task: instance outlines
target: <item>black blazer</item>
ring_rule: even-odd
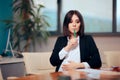
[[[87,62],[89,64],[91,68],[100,68],[102,65],[101,59],[99,53],[99,52],[95,43],[92,37],[93,36],[87,35],[83,35],[85,36],[80,37],[80,50],[81,62]],[[59,59],[59,55],[58,55],[62,48],[66,46],[68,41],[66,36],[61,36],[59,37],[58,37],[53,50],[52,54],[50,58],[50,63],[54,66],[56,66],[56,70],[57,72],[61,64],[64,59],[62,60]]]

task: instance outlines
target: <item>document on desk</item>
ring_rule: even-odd
[[[89,78],[100,79],[100,73],[104,70],[91,69],[79,69],[76,71],[83,71],[87,73],[87,75]]]

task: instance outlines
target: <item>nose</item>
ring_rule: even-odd
[[[76,24],[73,24],[73,27],[76,27]]]

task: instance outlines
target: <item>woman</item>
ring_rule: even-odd
[[[85,35],[84,32],[84,23],[81,13],[76,10],[71,10],[66,14],[63,24],[63,32],[64,36],[62,36],[58,37],[53,50],[52,54],[50,58],[50,61],[53,66],[56,66],[56,72],[59,71],[69,70],[73,69],[84,68],[100,68],[101,66],[101,59],[99,53],[99,52],[95,43],[92,37],[93,36],[87,35]]]

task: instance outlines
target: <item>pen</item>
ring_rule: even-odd
[[[76,31],[74,29],[74,36],[76,39]]]

